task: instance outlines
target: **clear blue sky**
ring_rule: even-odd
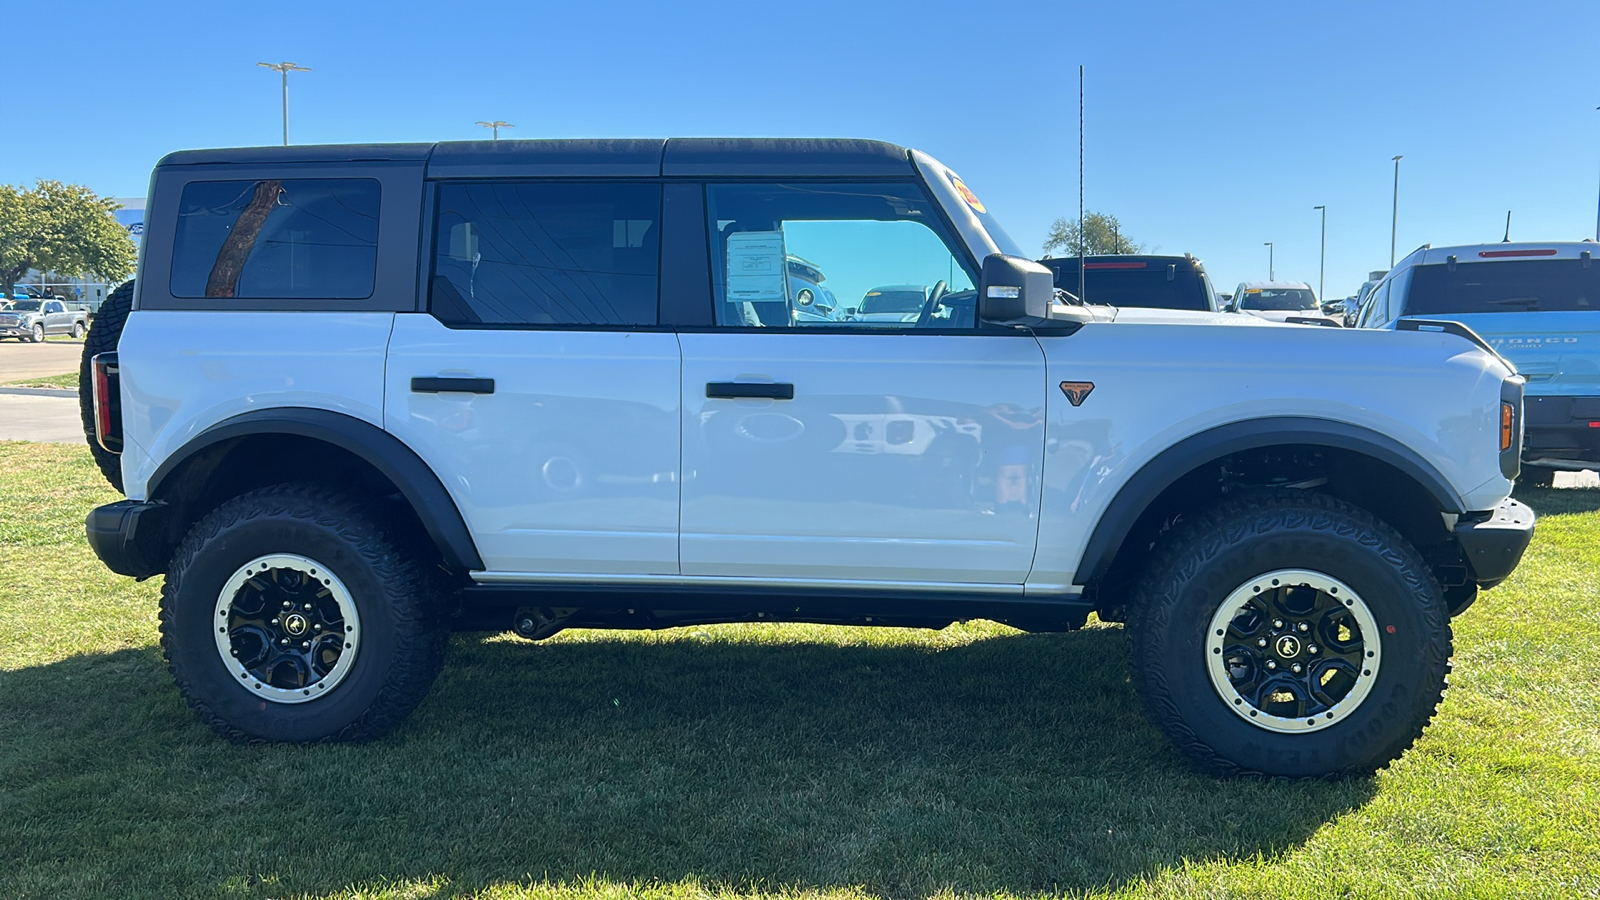
[[[254,63],[288,59],[315,70],[291,77],[290,130],[295,143],[459,140],[483,137],[480,118],[513,121],[512,137],[761,135],[872,137],[920,147],[956,169],[1022,244],[1037,251],[1052,219],[1077,212],[1077,65],[1088,66],[1087,207],[1118,214],[1127,232],[1157,252],[1192,252],[1204,260],[1220,290],[1267,275],[1266,241],[1275,241],[1278,277],[1317,282],[1319,204],[1328,204],[1327,294],[1346,295],[1389,259],[1392,156],[1401,153],[1399,254],[1420,245],[1499,240],[1510,208],[1515,239],[1579,239],[1594,235],[1600,163],[1600,53],[1595,0],[1560,3],[1225,2],[1037,3],[500,3],[110,3],[58,0],[30,7],[34,27],[13,35],[0,78],[9,114],[0,152],[0,183],[61,178],[112,196],[143,196],[153,162],[172,149],[278,143],[279,77]]]

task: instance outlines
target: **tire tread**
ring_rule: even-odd
[[[1251,535],[1290,530],[1327,533],[1362,544],[1398,570],[1415,595],[1433,597],[1421,610],[1428,635],[1423,648],[1425,666],[1440,673],[1427,700],[1427,716],[1372,754],[1373,764],[1348,766],[1319,777],[1332,778],[1369,774],[1383,767],[1411,747],[1437,712],[1450,668],[1451,638],[1448,612],[1433,574],[1416,550],[1389,525],[1363,509],[1325,494],[1294,490],[1264,490],[1229,499],[1176,526],[1156,547],[1146,577],[1135,589],[1126,627],[1130,660],[1148,716],[1183,753],[1205,770],[1220,775],[1266,776],[1270,774],[1227,759],[1184,722],[1167,682],[1167,670],[1153,654],[1153,643],[1141,636],[1167,628],[1183,587],[1202,565]]]

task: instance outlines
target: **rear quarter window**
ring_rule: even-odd
[[[1583,260],[1547,259],[1489,262],[1459,263],[1453,272],[1443,263],[1415,267],[1411,286],[1404,305],[1404,314],[1410,316],[1507,312],[1563,311],[1600,311],[1600,267],[1591,263],[1586,267]]]
[[[172,295],[179,298],[302,299],[364,299],[372,296],[376,271],[380,191],[376,179],[281,179],[250,181],[204,181],[188,183],[182,193],[176,231],[170,283]]]

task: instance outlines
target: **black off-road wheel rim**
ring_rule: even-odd
[[[1238,717],[1263,730],[1282,733],[1313,732],[1333,726],[1354,713],[1369,696],[1381,665],[1381,637],[1375,617],[1360,596],[1344,582],[1324,573],[1299,568],[1267,572],[1240,585],[1225,598],[1210,621],[1205,648],[1207,672],[1218,695]]]
[[[220,590],[212,623],[216,649],[229,672],[244,687],[265,700],[283,704],[307,703],[330,694],[349,674],[360,650],[361,626],[354,599],[342,581],[315,560],[294,554],[273,554],[254,559],[239,568]]]

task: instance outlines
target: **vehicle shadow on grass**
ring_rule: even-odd
[[[1142,717],[1127,677],[1121,629],[1098,628],[1067,635],[983,634],[968,642],[868,643],[876,633],[847,632],[835,643],[813,631],[705,628],[637,638],[582,631],[540,645],[476,634],[456,637],[443,675],[421,707],[393,736],[362,746],[234,746],[217,739],[184,708],[154,647],[81,657],[0,676],[0,867],[0,894],[90,894],[113,885],[124,896],[316,894],[416,881],[417,896],[466,894],[495,884],[694,883],[704,890],[862,890],[895,898],[1110,888],[1185,861],[1281,854],[1375,794],[1373,779],[1305,783],[1213,778],[1193,772]]]
[[[1529,488],[1518,486],[1513,494],[1515,498],[1531,507],[1538,516],[1586,513],[1600,511],[1600,488]]]

